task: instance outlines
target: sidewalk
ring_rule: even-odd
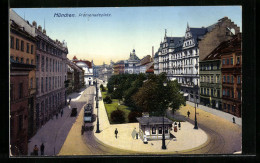
[[[208,138],[206,133],[202,129],[194,130],[193,128],[194,126],[188,122],[181,122],[181,130],[178,130],[178,132],[170,131],[176,137],[176,141],[173,140],[175,139],[167,140],[166,141],[167,150],[161,150],[162,140],[158,140],[148,141],[148,144],[144,144],[140,138],[138,139],[135,138],[135,133],[139,131],[139,123],[133,123],[119,124],[111,125],[108,119],[103,101],[99,101],[99,122],[100,126],[99,126],[101,133],[94,133],[94,134],[98,141],[105,145],[121,149],[139,152],[140,153],[154,154],[173,153],[177,153],[180,151],[186,150],[198,147],[206,143]],[[116,127],[118,131],[118,137],[116,140],[114,133]],[[96,120],[94,123],[94,132],[96,131]],[[95,109],[93,113],[97,114],[97,109]]]
[[[231,118],[235,117],[235,120],[236,124],[240,125],[241,127],[242,125],[242,118],[237,117],[228,113],[215,109],[202,105],[199,104],[198,108],[207,112],[213,114],[217,116],[225,119],[233,123],[233,119]],[[191,106],[194,107],[194,103],[189,101],[186,101],[186,105],[187,104]]]
[[[37,156],[40,156],[40,146],[43,142],[45,147],[44,151],[44,155],[51,156],[58,154],[72,126],[76,119],[76,117],[70,117],[71,109],[67,106],[63,108],[63,114],[62,118],[60,113],[58,116],[58,119],[56,119],[56,116],[53,116],[53,119],[51,119],[37,131],[37,133],[29,140],[28,147],[28,155],[30,155],[33,151],[34,145],[37,145],[39,150],[39,155]],[[82,94],[78,95],[78,93],[73,93],[67,98],[72,97],[72,101],[74,101],[75,101],[75,98],[79,98]],[[75,106],[76,104],[72,102],[71,107]]]

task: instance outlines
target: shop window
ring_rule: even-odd
[[[162,127],[159,127],[158,129],[158,133],[161,134],[162,134]]]
[[[156,127],[152,127],[152,134],[156,134]]]

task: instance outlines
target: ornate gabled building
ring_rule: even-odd
[[[203,59],[223,41],[228,40],[231,38],[232,33],[238,33],[240,29],[229,19],[225,16],[216,23],[212,25],[207,27],[195,28],[190,28],[188,24],[186,30],[184,37],[167,37],[166,32],[165,33],[164,41],[160,45],[159,50],[155,53],[154,62],[154,70],[156,74],[163,72],[167,72],[168,79],[173,80],[177,80],[181,85],[181,90],[188,101],[194,101],[194,94],[196,97],[196,102],[200,102],[199,95],[199,60]]]
[[[135,50],[134,48],[131,54],[130,52],[130,56],[129,59],[124,61],[125,66],[124,67],[124,73],[133,74],[137,73],[136,72],[137,65],[140,61],[140,60],[137,56],[135,52]]]
[[[124,65],[125,67],[124,62],[125,61],[121,60],[117,62],[113,65],[113,75],[124,74]]]

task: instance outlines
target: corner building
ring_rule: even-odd
[[[36,100],[36,127],[38,128],[43,125],[63,107],[65,106],[66,97],[65,90],[65,85],[64,83],[67,79],[67,67],[66,63],[68,51],[67,47],[65,42],[61,43],[61,42],[57,40],[53,40],[46,35],[46,30],[44,29],[39,25],[38,28],[36,22],[33,22],[33,27],[35,28],[36,34],[37,45],[36,52],[36,87],[37,91]]]

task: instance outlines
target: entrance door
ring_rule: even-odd
[[[89,81],[89,85],[91,85],[91,81]]]

